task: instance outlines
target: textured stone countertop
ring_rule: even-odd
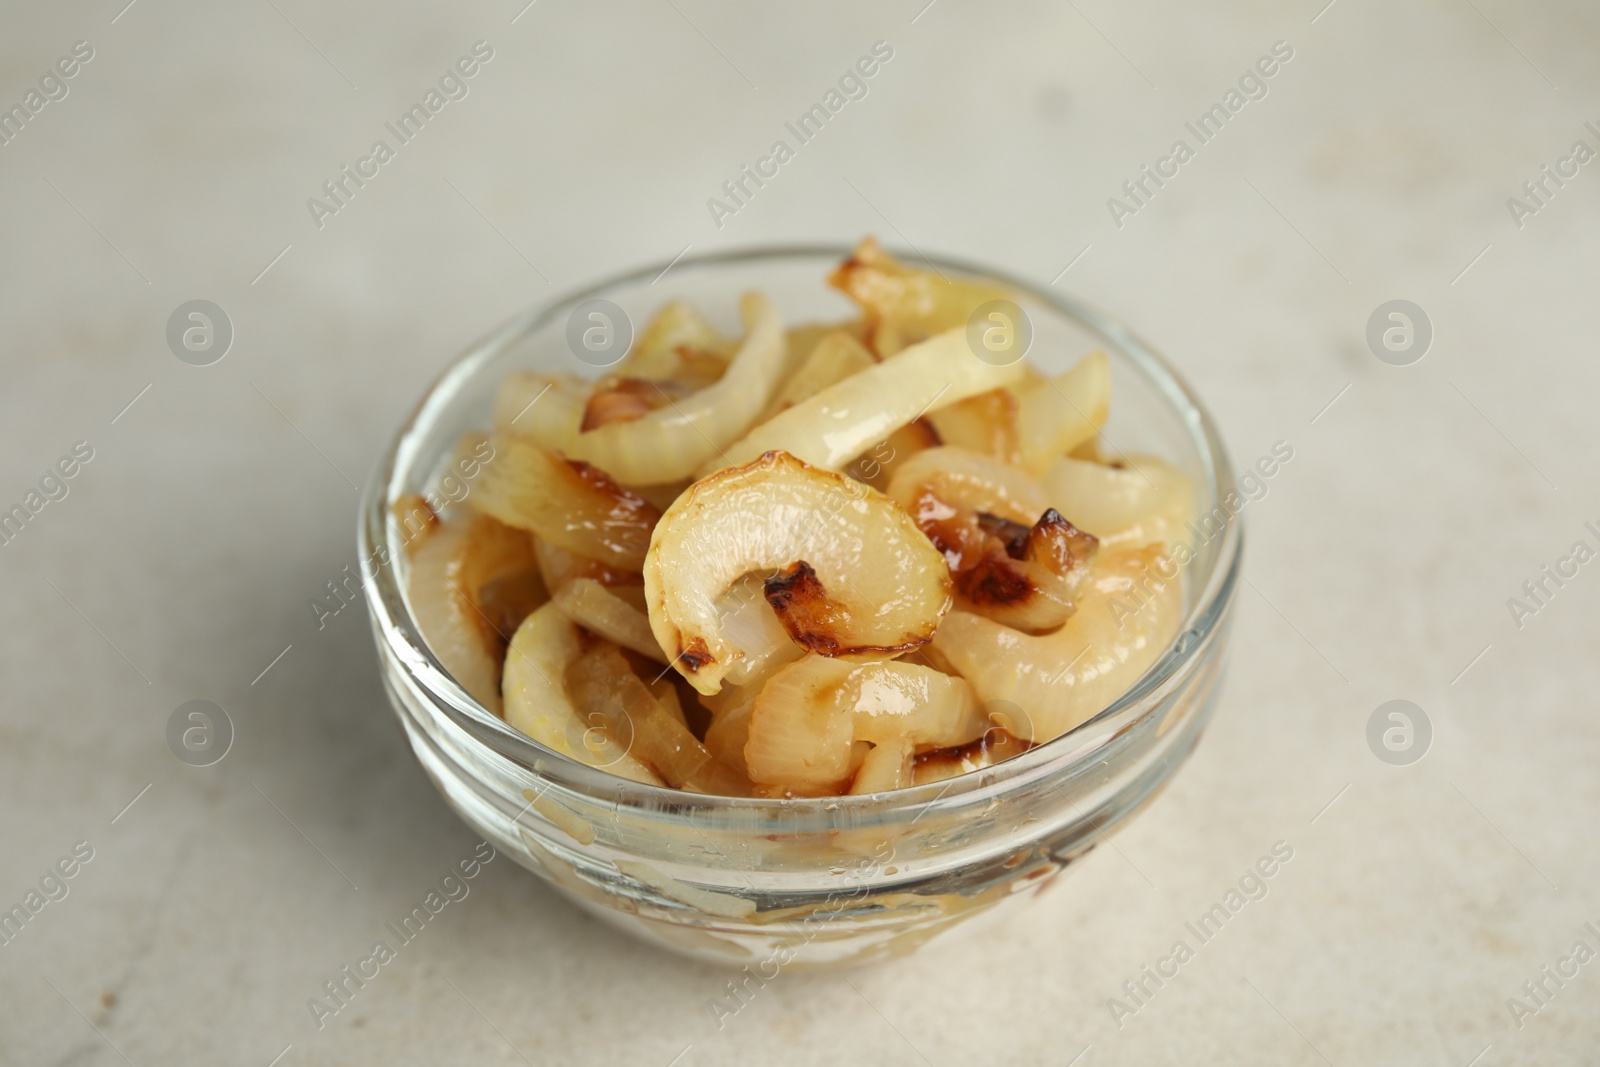
[[[1573,547],[1599,548],[1596,271],[1600,269],[1600,10],[1575,0],[1141,2],[740,5],[709,0],[351,5],[97,0],[0,11],[0,104],[29,116],[0,151],[0,509],[17,505],[64,456],[75,475],[0,552],[0,906],[19,904],[64,857],[74,877],[0,952],[0,1062],[7,1064],[1059,1064],[1589,1065],[1600,1055],[1600,775],[1600,565]],[[1226,695],[1198,751],[1158,802],[1036,904],[971,937],[844,977],[783,975],[719,1031],[709,1009],[727,974],[645,948],[575,910],[510,861],[488,865],[471,892],[320,1031],[305,1001],[477,841],[425,780],[384,701],[366,618],[352,608],[318,628],[306,602],[354,558],[356,489],[419,392],[464,344],[534,301],[676,253],[791,240],[850,240],[870,231],[895,244],[990,262],[1078,295],[1138,328],[1209,399],[1241,469],[1282,440],[1294,453],[1246,513],[1249,544]],[[738,211],[716,219],[705,203],[880,40],[894,53],[868,86]],[[306,205],[478,41],[491,51],[465,88],[333,213]],[[1123,990],[1278,841],[1294,851],[1267,888],[1138,1009]],[[199,698],[226,708],[237,736],[215,767],[184,766],[165,741],[173,709]],[[235,332],[227,357],[205,368],[178,361],[164,336],[170,313],[193,298],[219,304]],[[1423,308],[1434,336],[1421,362],[1390,366],[1368,350],[1368,317],[1396,298]],[[1368,749],[1368,718],[1389,699],[1413,701],[1432,726],[1425,758],[1393,767]],[[1293,53],[1204,144],[1187,129],[1278,43]],[[1121,190],[1148,165],[1170,175],[1135,201]]]

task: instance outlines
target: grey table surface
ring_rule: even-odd
[[[1595,475],[1600,172],[1574,144],[1600,149],[1600,12],[1591,3],[1461,0],[982,5],[966,0],[744,6],[707,0],[355,5],[100,0],[0,8],[0,105],[30,112],[0,153],[0,506],[20,504],[64,455],[93,452],[0,554],[0,905],[22,904],[43,880],[56,896],[0,949],[0,1061],[10,1064],[1086,1064],[1580,1064],[1600,1056],[1600,887],[1596,624],[1600,568],[1573,546],[1600,547]],[[1241,468],[1283,440],[1295,454],[1247,511],[1248,559],[1227,693],[1200,749],[1159,802],[1029,911],[906,961],[840,976],[783,975],[719,1030],[710,1008],[728,975],[642,947],[578,912],[513,863],[493,862],[442,919],[320,1030],[306,1002],[477,840],[426,782],[384,702],[366,619],[352,608],[318,628],[306,602],[351,562],[357,490],[400,417],[453,352],[529,303],[646,262],[770,241],[851,239],[869,231],[894,244],[991,262],[1078,295],[1136,326],[1209,398]],[[715,220],[706,203],[880,40],[893,60],[740,211]],[[493,53],[455,98],[331,216],[306,205],[479,40]],[[1136,1011],[1123,990],[1280,840],[1294,856],[1240,914]],[[1137,211],[1107,206],[1281,40],[1293,57]],[[230,752],[208,769],[178,762],[165,740],[173,709],[194,698],[221,704],[237,731]],[[221,362],[191,367],[168,350],[167,318],[192,298],[219,304],[236,334]],[[1367,319],[1394,298],[1415,302],[1433,326],[1425,358],[1395,367],[1368,350]],[[1389,699],[1413,701],[1432,726],[1424,759],[1394,767],[1368,748],[1368,718]],[[1523,612],[1511,603],[1546,565],[1577,572]],[[59,884],[46,876],[76,846],[93,856]],[[46,77],[82,41],[72,78]]]

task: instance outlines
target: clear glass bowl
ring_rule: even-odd
[[[597,373],[572,356],[565,341],[569,312],[584,300],[601,297],[623,307],[638,328],[667,299],[687,298],[731,335],[738,335],[737,296],[752,287],[770,294],[788,323],[845,319],[855,310],[823,281],[848,248],[768,248],[688,259],[631,273],[524,313],[471,348],[442,375],[398,433],[366,488],[359,524],[360,553],[372,578],[364,586],[388,694],[420,762],[450,805],[497,847],[584,907],[652,942],[705,959],[758,969],[864,962],[907,952],[958,923],[1037,892],[1150,801],[1191,752],[1215,704],[1226,658],[1228,621],[1242,557],[1240,521],[1227,521],[1185,569],[1185,619],[1176,641],[1134,687],[1090,721],[1005,763],[935,784],[875,795],[779,800],[710,796],[640,785],[558,755],[519,733],[464,693],[430,652],[408,610],[403,535],[388,514],[397,496],[426,489],[464,431],[489,427],[493,392],[505,373],[519,368]],[[1188,472],[1196,487],[1198,515],[1210,513],[1232,486],[1231,464],[1212,420],[1176,373],[1126,328],[1075,302],[992,271],[937,259],[944,274],[997,278],[1012,288],[1033,321],[1031,360],[1055,374],[1096,346],[1111,356],[1114,397],[1106,438],[1122,451],[1156,453]]]

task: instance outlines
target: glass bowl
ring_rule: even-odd
[[[845,320],[855,309],[823,279],[851,251],[843,247],[786,247],[705,256],[641,270],[534,308],[488,335],[447,369],[402,427],[365,489],[358,530],[366,593],[387,692],[418,759],[451,807],[495,846],[586,909],[660,946],[772,976],[773,968],[865,962],[907,952],[970,918],[1037,893],[1151,800],[1193,750],[1215,704],[1226,658],[1228,622],[1241,560],[1241,523],[1219,503],[1233,487],[1229,459],[1213,421],[1178,375],[1125,327],[1069,299],[995,272],[943,259],[902,258],[956,276],[995,278],[1013,289],[1034,324],[1030,360],[1056,374],[1095,346],[1111,357],[1114,402],[1104,438],[1120,451],[1156,453],[1190,474],[1201,520],[1189,529],[1196,555],[1184,570],[1185,615],[1176,640],[1142,678],[1111,706],[1066,734],[992,767],[929,785],[870,795],[778,800],[702,795],[637,784],[557,754],[519,733],[460,689],[430,652],[407,608],[404,535],[388,512],[396,497],[428,489],[462,432],[489,427],[494,389],[508,371],[523,369],[597,373],[574,357],[567,345],[568,316],[579,303],[599,297],[619,305],[639,327],[667,299],[687,298],[730,336],[740,335],[736,297],[750,288],[770,294],[787,323]]]

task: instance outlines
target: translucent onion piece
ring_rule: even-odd
[[[972,353],[963,330],[952,330],[922,343],[831,386],[760,425],[718,457],[718,464],[743,464],[768,451],[783,450],[817,467],[836,471],[918,417],[971,396],[1013,383],[1021,377],[1020,363],[1002,367],[983,362]]]
[[[902,427],[849,464],[845,470],[850,476],[867,483],[881,491],[886,492],[894,474],[910,457],[921,451],[940,446],[942,442],[928,419],[920,418]]]
[[[807,323],[788,328],[785,333],[785,368],[780,380],[779,391],[803,365],[821,340],[830,333],[844,332],[865,346],[866,340],[865,324],[860,320],[829,323]],[[756,421],[765,421],[766,413]]]
[[[843,609],[832,636],[839,654],[889,655],[925,643],[950,605],[949,575],[937,551],[906,514],[878,492],[839,475],[813,468],[784,453],[769,453],[742,467],[727,469],[695,484],[667,510],[657,525],[644,566],[645,589],[652,631],[679,671],[702,693],[715,693],[741,652],[728,637],[718,602],[737,580],[751,573],[773,575],[798,560],[807,562],[829,599]]]
[[[493,410],[493,426],[498,433],[521,437],[548,448],[566,450],[578,433],[592,384],[571,375],[556,375],[514,371],[503,380],[496,394]]]
[[[431,477],[432,489],[425,495],[447,507],[462,503],[472,491],[472,483],[487,463],[492,462],[495,456],[492,434],[470,430],[459,437],[448,459],[436,468]]]
[[[805,794],[840,791],[851,772],[857,741],[898,752],[892,763],[898,766],[916,747],[939,748],[965,744],[981,736],[988,727],[967,681],[913,664],[893,661],[856,663],[809,656],[777,672],[760,691],[751,714],[744,758],[752,781]],[[877,781],[890,772],[880,756],[873,775]]]
[[[651,680],[646,683],[651,693],[668,713],[687,728],[688,724],[676,687],[670,678],[663,676]]]
[[[558,547],[589,556],[613,567],[636,569],[640,567],[659,511],[644,499],[620,486],[604,472],[586,463],[571,461],[525,440],[497,435],[493,440],[496,459],[484,465],[468,502],[507,524],[533,531],[540,539]]]
[[[595,464],[626,485],[654,485],[684,480],[719,453],[720,449],[746,431],[768,403],[783,369],[786,352],[783,329],[775,308],[765,296],[751,292],[741,302],[747,328],[746,338],[721,379],[715,384],[633,420],[609,424],[576,436],[566,450],[568,456]]]
[[[615,595],[602,584],[590,578],[576,578],[554,593],[553,601],[570,620],[588,630],[617,644],[663,663],[668,659],[655,640],[646,615]]]
[[[477,596],[478,609],[490,628],[496,635],[495,648],[501,648],[529,614],[549,600],[550,596],[538,570],[519,563],[519,569],[490,578],[480,586]]]
[[[638,571],[612,568],[590,557],[558,547],[540,538],[534,537],[534,549],[539,568],[547,588],[553,591],[558,590],[576,578],[589,578],[609,587],[641,586],[643,580]]]
[[[684,786],[686,790],[714,795],[743,796],[752,795],[752,784],[744,773],[714,758],[702,767]]]
[[[929,420],[943,444],[960,447],[1010,463],[1016,463],[1019,459],[1017,395],[1010,389],[996,389],[970,397],[930,415]]]
[[[769,672],[749,684],[737,685],[726,682],[716,694],[697,693],[698,702],[708,710],[714,719],[729,711],[742,706],[747,709],[759,693],[761,687],[773,672]]]
[[[470,514],[440,525],[420,546],[411,561],[408,595],[413,615],[431,651],[462,688],[478,702],[498,714],[501,707],[500,682],[500,657],[510,633],[501,634],[480,602],[483,590],[498,579],[530,573],[534,564],[531,541],[526,534],[485,516]]]
[[[647,611],[641,575],[634,575],[638,580],[635,584],[615,585],[607,585],[603,583],[611,594],[636,609],[642,617],[646,615]]]
[[[960,611],[952,612],[936,633],[934,645],[973,686],[980,701],[1010,701],[1021,710],[1020,721],[1002,724],[1022,740],[1046,741],[1093,717],[1129,689],[1165,650],[1177,632],[1182,610],[1181,586],[1176,564],[1164,556],[1159,546],[1100,553],[1072,617],[1054,633],[1033,637],[978,615]]]
[[[713,761],[710,753],[683,724],[662,706],[629,666],[618,647],[603,642],[578,657],[566,670],[566,683],[575,706],[585,718],[597,715],[606,722],[608,733],[625,743],[630,755],[646,764],[674,788],[692,787],[696,776]]]
[[[1102,464],[1108,464],[1119,457],[1108,456],[1103,452],[1101,435],[1097,435],[1085,441],[1068,452],[1067,457]]]
[[[409,557],[414,555],[431,533],[439,527],[440,519],[422,495],[410,493],[401,495],[390,505],[390,517]]]
[[[729,357],[734,351],[716,352],[695,348],[679,348],[676,353],[677,366],[664,378],[673,386],[690,394],[718,382],[727,370]]]
[[[1018,444],[1023,466],[1036,474],[1042,473],[1054,460],[1094,437],[1108,419],[1110,399],[1110,363],[1102,351],[1094,351],[1059,377],[1028,387],[1020,392],[1017,415]]]
[[[874,746],[865,756],[851,785],[850,793],[856,795],[888,791],[903,788],[913,784],[913,747],[909,741],[903,739],[897,742],[887,742]]]
[[[881,744],[905,740],[918,748],[939,748],[965,744],[981,737],[990,724],[980,711],[974,693],[966,680],[911,663],[888,661],[853,665],[838,697],[854,710],[855,739]]]
[[[790,637],[765,595],[761,575],[748,575],[737,582],[719,599],[717,607],[723,622],[723,636],[738,651],[724,679],[728,683],[743,686],[763,678],[777,668],[800,657],[805,652]]]
[[[794,326],[786,329],[786,366],[790,373],[800,367],[822,337],[836,330],[843,330],[861,341],[864,336],[859,322],[834,324],[818,323],[807,323]]]
[[[874,365],[877,361],[869,350],[850,333],[844,330],[832,330],[822,335],[793,373],[782,385],[764,413],[761,421],[810,398],[830,386]]]
[[[551,603],[530,615],[518,629],[508,648],[503,683],[506,721],[516,729],[555,752],[641,783],[664,785],[661,779],[634,757],[609,733],[604,716],[581,717],[568,696],[564,681],[567,668],[580,656],[580,640],[576,627]]]
[[[684,481],[651,486],[628,487],[631,491],[648,501],[660,511],[664,511],[693,482]]]
[[[1156,542],[1174,543],[1183,527],[1194,517],[1194,491],[1189,479],[1170,464],[1153,457],[1130,457],[1122,468],[1065,457],[1052,464],[1041,480],[1047,495],[1076,525],[1099,538],[1104,547],[1131,547]]]
[[[626,357],[615,369],[619,376],[655,379],[675,378],[682,372],[683,362],[680,354],[684,349],[718,358],[725,363],[734,348],[693,306],[682,300],[675,300],[662,307],[645,327]]]
[[[819,657],[809,657],[781,670],[765,684],[753,706],[744,753],[747,770],[753,782],[784,787],[802,794],[833,793],[841,791],[850,773],[854,730],[853,713],[841,698],[840,688],[855,665]]]
[[[774,654],[749,656],[736,662],[718,693],[698,696],[700,704],[711,712],[711,720],[704,734],[704,742],[719,762],[747,778],[744,750],[748,737],[749,722],[755,700],[770,676],[805,653],[790,641],[761,594],[761,583],[755,575],[735,585],[736,590],[745,587],[752,598],[742,610],[754,615],[764,613],[765,620],[759,624],[765,639],[775,641]],[[752,646],[739,632],[736,618],[730,617],[728,635],[744,650]],[[735,676],[744,676],[744,682],[734,683]]]
[[[744,699],[712,714],[712,720],[705,733],[704,743],[718,761],[744,775],[748,774],[744,753],[749,733],[749,724],[756,692],[743,693]],[[735,689],[731,686],[725,686],[723,691],[727,693]]]
[[[1047,376],[1042,373],[1032,363],[1024,363],[1024,370],[1022,378],[1014,388],[1019,392],[1047,380]]]

